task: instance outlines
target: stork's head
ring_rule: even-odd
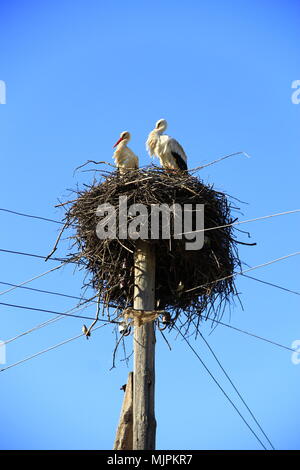
[[[156,122],[155,130],[158,130],[160,132],[164,132],[166,130],[167,126],[167,121],[165,119],[161,119]]]
[[[126,143],[130,140],[131,136],[129,132],[127,131],[125,131],[121,133],[120,136],[119,140],[117,141],[113,147],[113,148],[117,146],[120,142],[124,141],[124,143]]]

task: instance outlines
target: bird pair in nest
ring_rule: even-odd
[[[161,118],[156,124],[154,129],[149,133],[146,145],[147,150],[151,156],[157,157],[160,161],[162,167],[168,170],[176,170],[187,171],[187,157],[181,145],[174,139],[167,135],[163,134],[167,127],[167,121]],[[124,131],[120,135],[119,139],[114,146],[116,149],[113,158],[120,173],[123,173],[130,169],[138,169],[139,165],[139,159],[127,145],[131,136],[128,131]]]

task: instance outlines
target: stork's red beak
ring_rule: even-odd
[[[122,141],[124,137],[122,137],[114,144],[113,148],[114,148]]]

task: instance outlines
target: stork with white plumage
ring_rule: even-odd
[[[113,147],[113,148],[117,147],[112,157],[115,161],[115,163],[120,172],[120,173],[124,173],[129,169],[138,169],[139,165],[139,159],[129,147],[126,146],[132,135],[127,131],[125,131],[120,134],[120,137]]]
[[[146,143],[146,147],[150,155],[158,157],[162,166],[167,169],[177,169],[182,171],[187,170],[187,157],[182,147],[176,140],[169,136],[163,134],[167,127],[167,121],[161,118],[156,124],[154,130],[150,132]]]

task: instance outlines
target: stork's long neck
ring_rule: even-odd
[[[162,132],[159,130],[157,129],[155,129],[149,134],[147,142],[147,147],[150,153],[150,155],[154,155],[156,146],[158,143]]]
[[[127,147],[128,139],[123,139],[119,144],[118,143],[117,150],[125,149],[123,148]]]

